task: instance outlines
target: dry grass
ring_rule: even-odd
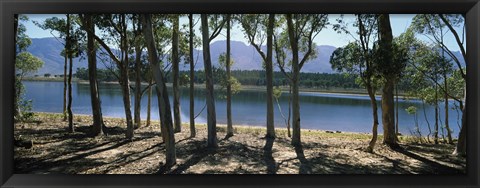
[[[206,149],[206,125],[200,124],[196,125],[197,134],[196,138],[189,138],[190,133],[188,125],[184,123],[181,133],[175,134],[177,159],[177,164],[167,171],[161,170],[165,149],[160,135],[159,122],[154,120],[152,126],[136,129],[134,141],[126,141],[124,136],[125,120],[117,118],[105,118],[105,123],[108,128],[106,135],[98,137],[89,137],[91,117],[78,115],[74,118],[77,132],[73,133],[66,132],[67,122],[62,122],[62,114],[53,114],[37,113],[37,121],[26,123],[16,123],[15,128],[15,138],[25,140],[33,140],[34,146],[30,149],[15,146],[15,173],[54,174],[58,173],[73,174],[141,174],[164,173],[212,174],[401,174],[450,174],[465,173],[466,163],[465,159],[449,155],[453,150],[453,145],[440,145],[407,143],[408,137],[402,136],[401,141],[402,150],[395,151],[381,144],[381,136],[373,154],[364,151],[372,135],[356,133],[330,133],[318,130],[302,130],[302,148],[291,147],[286,129],[276,129],[276,140],[263,138],[266,131],[260,127],[234,126],[235,136],[225,139],[226,126],[222,125],[217,126],[219,147],[215,149]]]

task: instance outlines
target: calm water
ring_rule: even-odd
[[[309,129],[334,130],[353,132],[371,132],[372,119],[370,102],[368,96],[357,96],[333,94],[300,93],[301,117],[301,127]],[[266,91],[242,91],[232,97],[232,113],[234,125],[242,125],[265,126],[266,118]],[[33,111],[62,113],[63,82],[37,82],[25,81],[26,93],[26,99],[33,99]],[[104,116],[117,117],[125,117],[120,87],[116,85],[100,84],[100,95],[102,103],[102,111]],[[411,100],[406,101],[399,99],[399,127],[401,133],[408,134],[414,129],[414,116],[406,113],[405,109],[410,106],[416,106],[420,129],[425,136],[428,132],[427,121],[425,120],[421,101]],[[91,114],[91,107],[89,85],[73,83],[73,105],[72,110],[74,114]],[[181,114],[183,122],[189,122],[189,94],[187,88],[182,88],[181,93]],[[216,98],[216,105],[217,123],[226,124],[226,99]],[[460,111],[449,109],[449,123],[454,132],[452,136],[457,137],[459,126]],[[195,114],[199,113],[205,105],[205,89],[195,89]],[[275,127],[287,127],[275,102]],[[283,93],[279,101],[285,116],[288,116],[288,93]],[[434,106],[425,105],[426,114],[433,130],[434,126]],[[152,118],[158,120],[158,109],[156,97],[152,95]],[[141,112],[142,119],[146,119],[147,103],[147,93],[142,97]],[[206,123],[207,110],[205,109],[196,119],[196,123]],[[440,108],[442,124],[444,119],[443,101]],[[379,132],[382,133],[381,120],[381,111],[379,105],[379,114],[380,120]],[[132,97],[132,113],[133,111],[133,95]],[[453,108],[453,100],[450,105]]]

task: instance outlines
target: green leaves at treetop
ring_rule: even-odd
[[[39,69],[44,65],[44,62],[30,53],[28,52],[22,52],[18,54],[16,59],[15,66],[18,75],[19,73],[21,77],[22,77],[28,74],[33,73]]]

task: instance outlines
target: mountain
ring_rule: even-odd
[[[43,60],[45,64],[36,74],[41,75],[48,73],[56,75],[57,74],[63,74],[64,62],[64,57],[59,56],[63,49],[63,42],[61,39],[51,38],[32,38],[32,43],[27,50],[29,52]],[[253,46],[237,41],[231,41],[231,54],[235,62],[231,69],[236,70],[263,70],[260,56]],[[331,54],[336,48],[332,46],[318,46],[317,50],[319,53],[318,57],[305,64],[301,72],[333,72],[328,61]],[[219,54],[226,52],[226,41],[216,41],[211,44],[211,50],[212,64],[217,67],[220,66],[218,60]],[[195,70],[204,70],[202,50],[194,49],[194,58],[196,62]],[[73,58],[73,71],[75,72],[77,68],[84,67],[85,69],[88,65],[85,57],[83,58]],[[180,67],[181,70],[188,70],[190,65],[183,64]],[[99,58],[97,68],[106,68]],[[264,46],[261,48],[266,52],[266,47]]]
[[[64,48],[61,40],[54,38],[32,38],[32,45],[26,50],[43,60],[46,64],[35,74],[42,75],[46,73],[57,74],[63,74],[64,59],[60,54]],[[231,54],[235,62],[232,67],[232,70],[262,70],[262,60],[260,56],[253,46],[239,41],[231,41]],[[332,73],[333,71],[329,62],[330,56],[337,47],[326,45],[321,45],[316,48],[318,53],[317,57],[306,63],[302,69],[302,72],[323,73]],[[213,66],[219,67],[218,56],[226,51],[226,40],[211,43],[211,56]],[[195,68],[197,70],[204,70],[203,55],[201,50],[195,49],[194,52],[194,58],[196,63]],[[88,64],[86,58],[73,58],[73,71],[81,67],[87,68]],[[106,62],[102,63],[101,59],[97,59],[98,63],[97,67],[100,69],[106,68],[104,64],[110,64],[110,62]],[[464,66],[465,63],[461,57],[461,53],[457,51],[453,52],[461,61]],[[189,70],[189,65],[182,63],[179,70]],[[266,52],[266,46],[261,46],[262,50]],[[276,65],[274,70],[279,71],[279,69]],[[287,56],[291,57],[291,53]],[[109,59],[108,57],[103,59]]]

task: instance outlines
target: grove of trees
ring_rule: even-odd
[[[148,114],[150,114],[151,92],[156,92],[161,128],[161,136],[165,144],[166,158],[165,167],[172,167],[176,162],[175,133],[182,132],[181,126],[179,86],[190,84],[190,135],[195,138],[194,85],[198,84],[206,88],[207,132],[207,148],[218,148],[216,109],[214,84],[226,87],[227,113],[227,136],[234,136],[232,113],[231,97],[241,85],[254,85],[266,88],[266,138],[279,137],[275,133],[274,117],[275,99],[277,104],[281,94],[277,86],[287,86],[291,91],[291,118],[285,118],[286,123],[292,126],[291,144],[296,147],[302,147],[299,88],[336,89],[364,89],[369,97],[373,116],[371,141],[365,144],[367,152],[374,152],[378,137],[379,118],[384,131],[382,143],[394,149],[398,148],[398,129],[395,125],[396,113],[401,109],[395,108],[395,87],[405,95],[418,98],[424,102],[435,106],[436,111],[433,138],[434,144],[440,144],[439,131],[443,130],[447,132],[446,144],[455,144],[448,122],[449,99],[458,102],[462,112],[462,124],[454,154],[466,155],[466,128],[465,67],[459,58],[466,58],[463,36],[455,28],[461,28],[465,18],[461,15],[447,15],[441,14],[417,15],[408,29],[398,37],[393,36],[389,14],[356,14],[352,23],[330,20],[328,14],[247,14],[239,15],[227,14],[175,15],[137,14],[68,14],[63,18],[51,18],[36,24],[43,28],[59,33],[58,39],[63,42],[65,50],[61,54],[65,59],[64,117],[68,118],[69,131],[74,132],[72,105],[72,58],[86,56],[88,60],[88,68],[77,68],[76,77],[89,81],[93,119],[92,134],[99,137],[106,131],[103,121],[99,85],[101,81],[117,82],[121,87],[126,123],[125,136],[128,141],[135,137],[135,128],[141,127],[140,110],[141,97],[148,93]],[[345,46],[336,49],[331,56],[330,61],[332,68],[339,73],[301,73],[302,68],[318,55],[315,42],[322,39],[322,31],[331,25],[337,32],[350,35],[354,40]],[[247,40],[260,55],[264,69],[252,71],[231,69],[235,60],[231,57],[230,36],[234,25],[238,26]],[[16,53],[17,83],[21,84],[24,75],[32,73],[42,66],[42,62],[25,51],[29,43],[24,27],[16,23]],[[220,57],[212,57],[209,43],[223,33],[227,40],[226,52]],[[453,34],[463,57],[457,57],[446,45],[444,39],[447,32]],[[194,48],[203,48],[203,70],[195,70]],[[21,106],[22,87],[16,86],[16,117],[21,115]],[[439,123],[439,106],[443,99],[446,111],[444,128]],[[173,112],[170,104],[167,83],[173,83]],[[201,36],[195,36],[194,26],[199,21]],[[110,63],[106,69],[97,69],[98,62]],[[212,66],[212,58],[219,58],[221,63],[219,67]],[[381,95],[380,108],[382,113],[380,118],[376,95]],[[189,64],[189,70],[179,71],[182,63]],[[181,26],[180,19],[188,16],[188,24]],[[408,112],[417,116],[417,109],[409,108]],[[431,41],[419,40],[419,35],[427,37]],[[347,24],[352,24],[355,31],[348,30]],[[134,94],[134,109],[132,114],[132,96]],[[142,82],[149,84],[142,88]],[[148,115],[147,124],[151,121]]]

